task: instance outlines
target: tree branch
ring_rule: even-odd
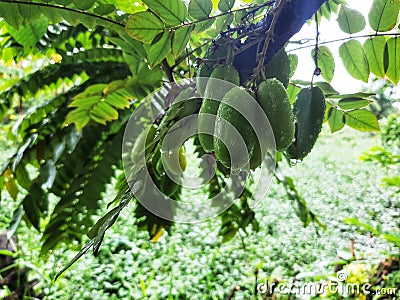
[[[285,4],[286,0],[280,0],[278,6],[273,10],[272,15],[273,13],[273,18],[270,26],[267,32],[264,43],[263,48],[261,53],[257,55],[258,62],[258,66],[257,67],[253,72],[253,76],[252,81],[255,80],[258,75],[261,74],[263,79],[266,80],[265,75],[263,71],[265,58],[268,48],[270,41],[273,40],[273,33],[280,14]]]
[[[310,19],[319,8],[326,0],[294,0],[285,3],[279,16],[273,31],[273,42],[269,44],[264,59],[264,65],[268,64],[277,51],[283,47],[295,33],[299,31],[307,20]],[[257,67],[257,51],[260,41],[264,40],[273,20],[273,14],[269,14],[255,26],[258,28],[264,28],[264,34],[258,34],[252,35],[250,32],[249,36],[243,44],[239,46],[235,56],[234,66],[239,70],[242,84],[247,83],[253,74],[253,70]]]

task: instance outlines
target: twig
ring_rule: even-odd
[[[175,69],[175,68],[189,57],[198,50],[212,42],[212,40],[210,40],[202,44],[196,48],[188,52],[183,56],[179,58],[175,61],[175,63],[171,68],[171,69]]]
[[[259,54],[258,59],[259,60],[258,65],[254,71],[253,73],[253,77],[250,81],[250,82],[254,82],[254,81],[259,74],[261,74],[262,78],[266,81],[265,75],[263,71],[264,66],[264,62],[266,54],[270,41],[273,40],[274,30],[279,17],[280,13],[283,8],[285,4],[286,0],[281,0],[276,8],[274,8],[273,14],[273,18],[270,26],[267,32],[264,42],[263,48],[261,53]]]
[[[232,300],[236,292],[240,290],[240,286],[236,284],[232,289],[231,292],[226,299],[227,300]]]
[[[350,36],[343,38],[336,39],[322,42],[319,42],[319,45],[323,45],[332,43],[350,40],[362,38],[371,38],[377,36],[396,36],[394,37],[400,36],[400,33],[379,33],[377,34],[367,34],[355,36]],[[302,46],[297,48],[286,50],[288,52],[292,52],[304,49],[310,48],[316,46],[314,45],[305,45],[307,46]]]
[[[234,56],[246,50],[252,46],[260,42],[265,37],[261,33],[266,28],[260,27],[241,34],[238,33],[236,38],[232,42],[232,44],[241,39],[247,36],[257,34],[259,31],[260,35],[260,38],[256,39],[248,44],[247,44],[239,49],[234,51]],[[189,23],[182,24],[174,27],[168,28],[168,30],[174,30],[182,27],[187,26],[208,20],[217,18],[231,13],[246,10],[250,8],[248,7],[232,10],[228,12],[222,13],[218,15],[199,20]],[[171,68],[173,69],[193,54],[203,47],[212,42],[212,40],[206,42],[189,52],[182,56],[177,59],[175,64]],[[253,11],[257,10],[263,7],[271,5],[274,1],[269,1],[269,2],[254,6]],[[241,28],[236,28],[237,32]]]
[[[255,278],[254,292],[253,292],[255,297],[257,297],[258,293],[258,276],[259,270],[257,267],[254,272]]]
[[[369,34],[354,36],[350,36],[343,38],[321,42],[319,42],[319,45],[323,45],[338,42],[343,41],[360,38],[369,38],[377,36],[396,36],[394,37],[400,36],[400,33],[379,33],[375,34]],[[243,46],[239,49],[235,51],[235,55],[237,55],[245,51],[260,42],[264,37],[261,34],[260,37],[255,39],[247,44]],[[289,52],[287,53],[296,51],[313,47],[315,47],[315,45],[307,45],[292,49],[285,50]],[[257,32],[262,30],[263,28],[261,27],[256,29],[251,32],[245,34],[241,37],[246,36],[251,34],[249,33],[257,33]],[[289,43],[299,43],[299,42],[290,42],[289,40]],[[301,42],[299,44],[303,44],[307,42]],[[314,39],[310,39],[310,41],[312,40]]]
[[[249,7],[244,7],[242,8],[241,8],[230,10],[226,12],[221,13],[213,16],[209,16],[209,17],[197,20],[187,23],[180,24],[172,27],[169,27],[168,30],[174,30],[187,26],[194,25],[198,23],[204,22],[209,20],[218,18],[222,16],[228,15],[237,12],[244,11],[249,9]],[[272,1],[268,1],[267,3],[263,3],[258,5],[253,6],[254,10],[257,10],[265,6],[271,5],[274,2]]]
[[[247,12],[245,16],[241,18],[241,19],[243,22],[245,18],[246,19],[251,15],[253,15],[254,16],[256,12],[262,8],[262,7],[267,6],[271,6],[269,5],[274,4],[275,0],[270,0],[272,1],[269,1],[260,5],[257,8],[257,6],[253,9]]]
[[[243,249],[244,250],[246,250],[246,246],[243,235],[242,234],[239,229],[238,231],[239,237],[240,237]]]
[[[164,59],[161,64],[162,68],[166,74],[168,78],[169,82],[174,82],[175,80],[174,81],[173,71],[172,73],[173,68],[169,66],[167,61],[168,60]]]
[[[316,30],[315,45],[313,59],[314,59],[315,69],[312,76],[311,83],[311,87],[313,86],[314,78],[315,76],[319,76],[321,74],[321,70],[318,65],[319,46],[319,34],[320,36],[318,21],[318,12],[316,12],[314,16],[315,18]]]

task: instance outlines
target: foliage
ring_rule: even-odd
[[[155,100],[146,96],[166,82],[193,77],[193,65],[201,63],[206,51],[217,52],[218,45],[212,41],[219,34],[229,38],[223,45],[229,50],[227,54],[208,61],[212,65],[231,63],[240,73],[241,85],[251,90],[254,86],[253,69],[261,70],[270,63],[275,55],[318,9],[317,21],[323,16],[327,18],[339,11],[339,26],[348,34],[359,32],[367,23],[359,13],[350,10],[340,1],[313,1],[293,0],[280,7],[279,13],[272,9],[272,2],[253,1],[242,7],[234,1],[226,1],[192,0],[188,4],[181,0],[170,0],[167,6],[160,0],[144,0],[134,5],[130,2],[114,0],[100,1],[14,1],[0,0],[1,54],[0,59],[4,65],[1,71],[6,77],[0,88],[0,118],[21,112],[21,117],[7,135],[18,143],[18,149],[1,170],[0,189],[7,190],[10,197],[18,202],[18,208],[14,212],[13,220],[23,220],[42,232],[42,254],[46,254],[61,243],[81,242],[84,235],[89,233],[91,240],[78,255],[82,254],[92,246],[97,254],[105,233],[128,203],[134,199],[129,189],[130,178],[118,180],[116,197],[110,205],[110,211],[93,226],[93,217],[98,211],[107,186],[122,168],[121,147],[124,131],[131,113],[141,104]],[[368,36],[364,45],[350,37],[339,48],[343,64],[353,77],[365,81],[373,74],[396,84],[400,81],[400,57],[395,53],[400,47],[397,24],[400,7],[398,1],[375,0],[368,16],[368,23],[377,32]],[[378,131],[379,127],[375,116],[365,108],[370,102],[366,93],[343,95],[337,92],[326,82],[318,84],[327,100],[325,119],[333,132],[342,129],[345,124],[360,131]],[[253,211],[248,204],[252,194],[245,191],[237,196],[242,200],[220,216],[224,220],[220,232],[225,242],[238,231],[258,227]],[[146,157],[146,163],[151,167],[151,176],[158,186],[166,171],[155,168],[160,159],[161,143],[166,131],[179,121],[178,110],[164,99],[162,112],[158,121],[157,135],[148,147],[152,150]],[[173,222],[164,220],[137,204],[135,212],[140,227],[148,231],[151,238],[159,237],[163,229],[169,230]],[[321,69],[325,73],[333,73],[334,60],[327,48],[314,48],[316,70]],[[230,183],[229,170],[218,164],[216,175],[206,186],[209,195]],[[307,224],[316,219],[303,199],[295,193],[302,221]],[[301,88],[314,85],[314,82],[291,82],[287,91],[293,103]],[[200,156],[205,153],[195,139],[194,154]],[[172,195],[178,202],[183,196],[181,188]],[[166,95],[175,94],[177,88],[171,85]],[[290,63],[292,75],[296,64],[293,55]],[[263,44],[268,46],[260,56],[258,50]],[[324,79],[329,82],[333,76],[324,73]],[[166,207],[171,213],[174,220],[174,207]],[[50,195],[56,199],[54,205],[49,201]],[[296,191],[292,183],[289,191]]]
[[[56,249],[47,261],[40,258],[40,238],[34,234],[22,223],[18,230],[19,246],[18,256],[20,265],[29,264],[33,270],[31,275],[41,281],[37,288],[46,292],[47,299],[115,299],[119,298],[144,299],[169,298],[170,293],[173,298],[196,299],[225,299],[236,283],[241,287],[233,299],[251,299],[255,283],[254,270],[259,269],[258,282],[263,284],[265,276],[273,276],[289,284],[295,275],[302,282],[314,282],[334,276],[334,264],[338,262],[337,254],[348,251],[348,239],[354,238],[356,254],[361,260],[355,264],[373,265],[391,252],[386,243],[340,221],[347,217],[355,217],[371,224],[382,223],[385,231],[395,230],[398,217],[396,208],[387,206],[387,198],[376,183],[383,170],[359,163],[351,157],[370,147],[375,142],[373,137],[360,135],[348,128],[331,136],[326,127],[310,157],[295,168],[282,170],[296,182],[296,187],[326,226],[326,230],[316,230],[314,226],[304,227],[290,207],[295,206],[294,201],[284,201],[286,193],[282,185],[273,184],[265,199],[255,210],[255,216],[259,223],[259,233],[248,230],[246,234],[241,231],[227,243],[221,244],[221,238],[214,229],[222,221],[215,219],[197,224],[175,224],[170,235],[165,234],[155,244],[147,239],[147,233],[138,230],[134,216],[135,206],[130,206],[124,210],[114,226],[110,228],[97,256],[88,255],[76,263],[54,283],[53,277],[73,256],[74,252]],[[6,226],[13,206],[10,202],[2,206],[0,226]],[[108,199],[114,196],[111,187],[107,192]],[[202,197],[199,192],[190,197]],[[315,278],[305,277],[314,274]],[[391,276],[394,284],[396,278]],[[363,181],[363,187],[358,186]]]
[[[382,131],[381,135],[382,145],[397,152],[400,148],[400,115],[398,114],[393,114],[393,115],[389,117],[386,125]]]
[[[383,184],[394,189],[395,190],[394,195],[399,194],[400,192],[400,179],[396,171],[400,162],[400,137],[399,133],[400,127],[400,119],[399,114],[393,114],[388,118],[387,123],[383,129],[381,133],[381,146],[376,146],[372,147],[369,151],[364,153],[360,158],[364,161],[377,163],[381,165],[387,169],[389,173],[394,173],[395,175],[388,177],[384,177],[382,180]]]
[[[373,80],[373,81],[368,89],[368,91],[375,94],[371,98],[373,102],[369,106],[369,110],[375,114],[378,119],[388,118],[391,114],[395,114],[399,108],[396,108],[395,103],[399,100],[395,93],[396,86],[377,78]]]

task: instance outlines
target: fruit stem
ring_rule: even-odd
[[[228,45],[228,50],[225,63],[228,65],[233,65],[234,58],[234,54],[233,47],[230,45]]]
[[[320,69],[318,64],[319,54],[319,34],[320,36],[318,21],[318,10],[313,17],[315,18],[316,30],[315,45],[313,58],[315,66],[315,69],[312,76],[311,83],[311,87],[313,87],[314,79],[315,76],[319,76],[321,73],[321,69]]]
[[[249,81],[252,82],[256,81],[257,77],[261,74],[263,80],[266,80],[265,73],[263,72],[264,66],[264,62],[266,54],[268,49],[269,43],[273,40],[274,34],[274,30],[278,20],[280,13],[283,8],[285,4],[286,0],[280,0],[277,6],[273,8],[272,15],[273,13],[273,18],[270,26],[266,34],[263,47],[261,53],[259,53],[257,58],[258,60],[258,66],[254,69],[252,79]]]

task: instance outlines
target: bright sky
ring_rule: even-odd
[[[338,53],[338,48],[342,42],[332,43],[325,45],[329,47],[333,54],[335,59],[335,74],[331,84],[334,88],[343,93],[350,93],[355,92],[363,86],[367,86],[367,84],[355,79],[348,74],[343,65]],[[313,47],[293,52],[299,56],[299,65],[293,79],[311,80],[315,66],[310,54]],[[320,42],[342,38],[350,36],[349,35],[341,31],[336,20],[337,16],[333,15],[330,21],[323,20],[323,21],[319,28],[320,34]],[[348,0],[349,7],[360,11],[366,18],[367,27],[361,32],[368,34],[373,32],[368,23],[368,13],[372,4],[372,0]],[[313,22],[309,25],[305,25],[301,31],[293,38],[294,40],[298,39],[314,37],[316,32],[315,23]],[[320,78],[317,78],[318,81],[324,79]],[[363,44],[363,39],[359,41]]]

